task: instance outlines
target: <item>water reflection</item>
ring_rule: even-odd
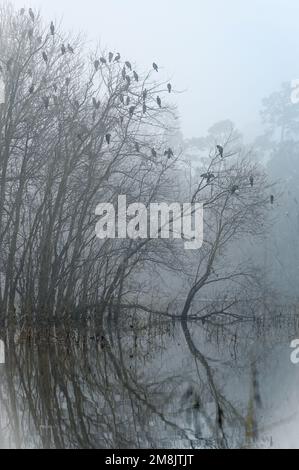
[[[246,373],[235,357],[236,343],[229,350],[227,359],[221,350],[217,359],[210,356],[216,348],[211,347],[205,356],[195,346],[190,330],[184,331],[187,326],[168,322],[143,326],[128,318],[122,325],[105,330],[99,325],[95,328],[60,328],[56,326],[35,329],[26,327],[19,331],[11,331],[1,336],[5,344],[6,363],[1,366],[0,383],[0,447],[29,448],[155,448],[183,447],[190,448],[244,447],[253,445],[258,438],[256,428],[260,409],[256,404],[261,398],[257,396],[258,379],[256,375],[250,380],[250,366]],[[250,392],[250,384],[256,386]]]

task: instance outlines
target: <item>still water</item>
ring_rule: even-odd
[[[287,333],[279,344],[273,338],[268,341],[251,330],[243,344],[232,338],[199,329],[195,324],[189,326],[190,338],[186,338],[180,324],[173,322],[145,325],[130,320],[105,331],[98,328],[78,328],[42,327],[0,332],[5,346],[5,364],[0,365],[0,443],[2,448],[105,448],[114,449],[137,448],[173,448],[266,447],[299,447],[296,429],[298,425],[299,371],[289,360],[289,338]]]

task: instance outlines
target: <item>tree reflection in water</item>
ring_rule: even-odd
[[[78,328],[64,329],[55,327],[34,329],[27,328],[19,332],[10,332],[5,339],[6,361],[1,370],[0,400],[1,404],[1,446],[6,447],[29,448],[107,448],[224,447],[232,445],[242,445],[247,422],[217,387],[206,359],[197,351],[194,357],[192,348],[184,346],[184,337],[180,326],[170,322],[157,325],[152,324],[145,327],[135,324],[104,330],[102,325],[91,332],[90,328]]]

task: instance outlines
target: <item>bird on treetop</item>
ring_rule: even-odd
[[[221,158],[223,158],[223,154],[224,150],[222,146],[221,145],[217,145],[216,147],[218,151]]]

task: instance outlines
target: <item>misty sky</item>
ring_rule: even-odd
[[[57,20],[62,19],[66,28],[75,31],[82,30],[92,40],[100,40],[102,46],[121,53],[125,57],[139,65],[141,70],[150,66],[154,60],[162,67],[160,78],[171,79],[175,88],[185,92],[176,96],[183,132],[188,137],[202,135],[210,125],[220,120],[230,118],[247,137],[251,137],[258,128],[260,106],[262,98],[280,87],[281,82],[299,78],[299,31],[298,27],[299,13],[299,0],[187,0],[153,0],[145,2],[138,0],[11,0],[16,7],[29,6],[41,9],[45,16]]]

